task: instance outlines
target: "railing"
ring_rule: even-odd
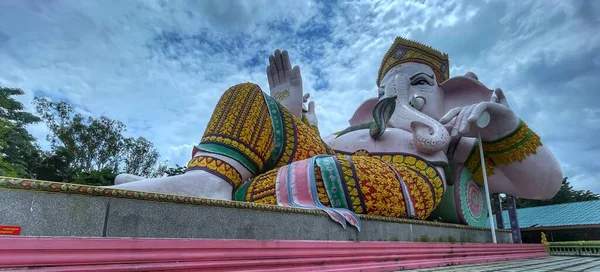
[[[600,241],[574,241],[572,242],[550,242],[546,244],[547,250],[550,255],[561,256],[595,256],[600,257]]]

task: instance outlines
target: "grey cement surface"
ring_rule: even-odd
[[[30,236],[124,237],[181,238],[246,239],[273,240],[277,239],[294,240],[380,241],[433,241],[456,242],[491,242],[491,235],[490,231],[445,227],[429,226],[418,224],[382,222],[362,219],[362,232],[351,226],[345,229],[325,215],[313,215],[246,209],[157,202],[138,200],[33,191],[0,189],[0,225],[15,225],[23,227],[21,235]],[[499,243],[511,243],[510,232],[498,231],[497,236]]]
[[[403,271],[428,272],[435,272],[439,271],[444,272],[519,272],[548,272],[552,271],[575,272],[600,272],[600,258],[588,257],[575,257],[551,256],[551,257],[522,260],[504,261],[497,262],[466,265],[461,265],[412,270],[405,270]]]
[[[14,225],[22,227],[21,235],[32,236],[89,236],[94,237],[102,235],[106,213],[106,207],[109,201],[109,198],[95,198],[53,193],[24,191],[0,190],[0,225]]]

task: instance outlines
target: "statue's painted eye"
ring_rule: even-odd
[[[415,86],[416,85],[426,85],[433,86],[433,83],[431,82],[427,79],[423,77],[419,77],[415,79],[411,82],[411,85]]]

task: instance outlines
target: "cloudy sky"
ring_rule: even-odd
[[[499,87],[504,90],[514,111],[538,133],[558,158],[565,174],[577,189],[588,189],[600,193],[600,142],[594,140],[600,133],[600,35],[594,35],[600,27],[600,1],[550,1],[483,1],[421,0],[349,2],[280,0],[274,1],[248,0],[184,1],[153,0],[135,1],[110,0],[94,1],[59,0],[1,0],[0,5],[0,85],[23,88],[27,94],[21,100],[32,110],[31,101],[35,95],[71,102],[81,112],[94,116],[105,115],[126,123],[128,135],[148,137],[171,164],[186,164],[192,147],[200,138],[218,98],[228,86],[251,80],[269,91],[265,71],[269,54],[276,49],[288,49],[293,65],[300,65],[306,91],[316,103],[322,135],[345,128],[347,121],[362,100],[376,95],[375,79],[381,58],[396,36],[404,36],[428,44],[450,54],[452,77],[473,70],[489,88]],[[45,147],[47,130],[43,124],[29,128]]]

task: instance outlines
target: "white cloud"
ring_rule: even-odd
[[[580,174],[569,178],[569,183],[572,185],[574,189],[579,190],[585,190],[585,191],[589,190],[593,192],[600,192],[600,174]]]
[[[585,108],[581,110],[584,112],[584,124],[586,125],[590,128],[596,128],[600,127],[600,107],[598,108]]]

